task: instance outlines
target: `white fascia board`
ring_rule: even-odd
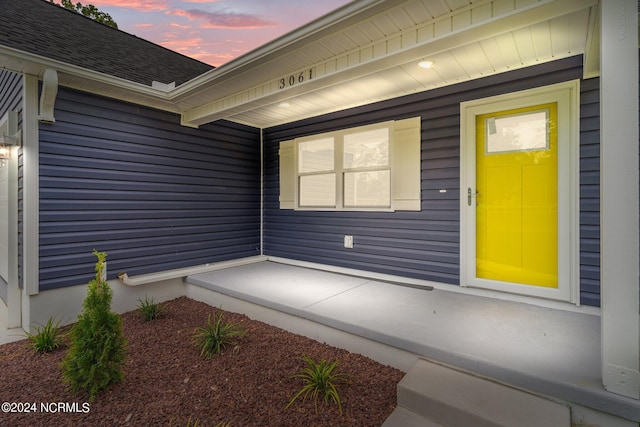
[[[190,95],[194,91],[200,90],[201,86],[212,81],[218,82],[229,76],[234,77],[237,73],[254,67],[258,64],[264,64],[268,58],[285,53],[297,48],[311,38],[317,39],[324,33],[330,33],[349,25],[351,20],[368,10],[374,15],[381,7],[387,9],[392,6],[405,2],[407,0],[362,0],[349,3],[342,7],[280,37],[245,54],[240,56],[181,85],[172,92],[172,96],[177,98]]]

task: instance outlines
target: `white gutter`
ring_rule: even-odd
[[[264,255],[264,139],[263,130],[261,127],[260,132],[260,234],[259,251],[260,255]]]
[[[121,78],[97,71],[88,69],[57,60],[30,53],[5,46],[0,45],[0,56],[6,56],[11,58],[15,64],[20,64],[24,67],[11,67],[9,63],[2,64],[4,68],[16,72],[34,75],[41,77],[46,69],[52,68],[59,72],[101,83],[116,86],[121,89],[131,90],[142,94],[154,97],[163,98],[169,101],[169,97],[166,91],[154,88],[146,85]]]
[[[150,86],[70,64],[64,62],[0,45],[0,68],[22,74],[35,76],[41,79],[48,68],[58,72],[59,85],[105,96],[114,97],[138,104],[175,113],[181,113],[171,97],[171,91],[166,91],[169,85],[157,86]]]
[[[269,258],[265,256],[260,255],[252,257],[249,257],[233,260],[176,269],[157,272],[129,277],[126,272],[119,273],[118,277],[126,286],[137,286],[159,282],[167,280],[185,277],[190,275],[223,269],[251,264],[265,261]]]

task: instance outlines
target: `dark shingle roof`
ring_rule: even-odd
[[[0,44],[9,47],[147,85],[151,85],[152,81],[181,84],[213,68],[209,65],[177,53],[137,37],[96,22],[81,15],[52,4],[44,0],[0,0]]]

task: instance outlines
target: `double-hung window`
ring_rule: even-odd
[[[299,207],[331,208],[336,206],[336,180],[335,137],[326,137],[300,142],[297,145],[297,173],[299,197]]]
[[[280,146],[280,208],[285,209],[328,210],[367,210],[380,211],[403,210],[420,210],[420,117],[398,121],[392,121],[301,138],[282,142]]]

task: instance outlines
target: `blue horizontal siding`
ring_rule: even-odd
[[[264,252],[270,255],[459,285],[460,223],[460,102],[582,78],[582,57],[575,57],[515,71],[322,116],[265,130],[265,206]],[[279,187],[278,152],[279,142],[302,136],[413,116],[421,116],[421,151],[422,210],[418,212],[373,213],[367,212],[323,212],[280,210],[278,201]],[[581,231],[581,270],[580,287],[582,304],[599,306],[599,229],[599,137],[598,80],[583,81],[581,99],[581,151],[580,155],[581,197],[580,227]],[[343,235],[354,235],[354,249],[344,249]]]
[[[109,278],[114,278],[119,271],[134,275],[255,255],[260,245],[260,155],[258,130],[229,122],[219,122],[196,129],[181,126],[176,115],[61,88],[56,103],[56,123],[40,126],[40,289],[44,290],[87,283],[93,276],[94,257],[90,254],[94,248],[108,253]]]
[[[583,305],[600,306],[600,143],[600,128],[599,79],[591,79],[581,82],[580,115],[580,300]]]

